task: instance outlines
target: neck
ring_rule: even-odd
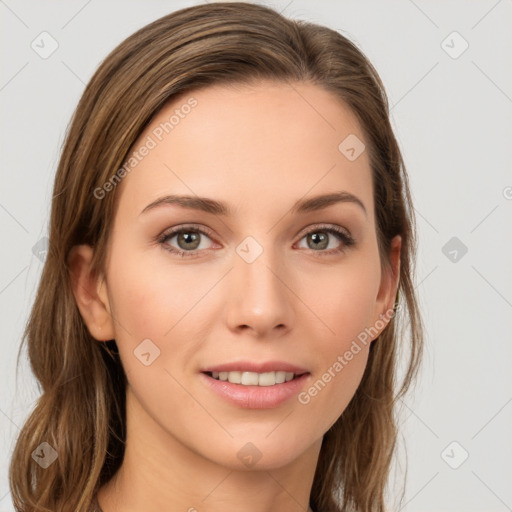
[[[128,388],[127,393],[127,441],[122,466],[114,476],[98,493],[98,500],[103,512],[125,512],[139,510],[147,512],[159,512],[163,510],[181,510],[189,512],[225,512],[226,508],[248,512],[312,512],[309,506],[310,494],[321,444],[321,439],[285,466],[264,467],[260,463],[258,471],[220,465],[190,449],[155,422],[142,408]]]

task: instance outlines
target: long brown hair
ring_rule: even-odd
[[[125,441],[125,389],[127,381],[113,340],[99,344],[88,332],[74,299],[66,260],[74,244],[89,244],[95,248],[93,270],[103,275],[107,244],[114,211],[115,190],[100,198],[93,192],[110,180],[123,165],[134,142],[162,106],[174,97],[211,84],[254,83],[261,79],[284,83],[309,82],[325,89],[349,106],[361,124],[367,143],[373,177],[375,210],[381,265],[390,265],[387,256],[393,236],[401,234],[402,242],[398,298],[401,306],[377,340],[371,344],[368,363],[357,392],[342,415],[324,436],[309,503],[318,512],[345,511],[377,512],[386,510],[385,493],[398,433],[396,411],[397,403],[417,377],[423,345],[423,327],[413,283],[416,242],[414,214],[404,163],[389,120],[389,107],[385,91],[377,72],[357,46],[337,31],[312,23],[287,19],[272,9],[257,4],[228,2],[200,5],[176,11],[149,24],[130,36],[106,57],[86,87],[69,126],[55,179],[49,230],[49,247],[36,298],[18,352],[27,341],[31,368],[43,392],[18,436],[9,470],[11,494],[17,511],[88,511],[98,489],[109,480],[122,464]],[[59,455],[47,469],[35,462],[34,451],[48,449],[40,446],[46,442]],[[404,348],[407,354],[404,376],[399,386],[396,378]]]

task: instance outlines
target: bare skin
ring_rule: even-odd
[[[244,359],[252,361],[282,360],[309,370],[303,389],[306,393],[338,359],[365,328],[388,323],[386,314],[393,307],[398,281],[400,237],[394,238],[389,256],[392,267],[382,270],[377,243],[371,171],[367,151],[351,162],[337,147],[350,133],[367,143],[353,113],[330,93],[307,83],[290,85],[262,82],[253,86],[209,87],[177,98],[163,108],[134,145],[135,150],[192,95],[198,103],[133,169],[111,193],[119,194],[105,276],[95,276],[89,269],[93,248],[76,245],[69,258],[77,304],[91,334],[98,342],[115,338],[127,377],[127,444],[121,470],[98,492],[99,502],[104,512],[210,511],[241,510],[248,512],[306,512],[323,436],[344,411],[361,381],[373,337],[320,391],[303,404],[295,396],[276,407],[257,409],[239,407],[211,391],[199,376],[205,367]],[[140,213],[157,198],[171,194],[202,196],[225,202],[235,214],[224,216],[167,204]],[[320,210],[298,213],[290,211],[296,201],[343,190],[358,197],[366,209],[351,201],[338,202]],[[189,228],[201,242],[192,250],[176,234],[164,242],[155,241],[160,234],[192,223],[210,231],[209,236]],[[161,354],[147,367],[133,353],[145,338],[159,348]],[[263,250],[250,264],[235,250],[250,235]],[[250,442],[262,456],[249,468],[238,453]],[[337,225],[356,241],[351,246],[326,229]],[[174,254],[165,248],[193,252],[193,257]]]

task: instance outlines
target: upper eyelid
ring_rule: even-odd
[[[213,235],[213,231],[205,227],[197,225],[186,225],[175,228],[171,228],[168,230],[164,230],[161,235],[159,235],[158,239],[168,238],[176,235],[182,232],[193,231],[197,231],[210,237],[214,236]]]
[[[329,229],[338,229],[344,232],[347,236],[351,236],[350,230],[343,226],[338,225],[333,223],[319,223],[308,226],[299,232],[299,234],[302,233],[307,233],[311,231],[316,229],[320,230],[324,229],[328,230]]]

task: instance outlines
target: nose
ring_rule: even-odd
[[[283,261],[275,256],[275,252],[269,249],[265,249],[252,261],[241,252],[234,255],[234,264],[229,277],[226,319],[229,329],[235,332],[249,331],[254,337],[267,339],[279,337],[292,328],[295,317],[292,286],[288,282],[290,278]]]

